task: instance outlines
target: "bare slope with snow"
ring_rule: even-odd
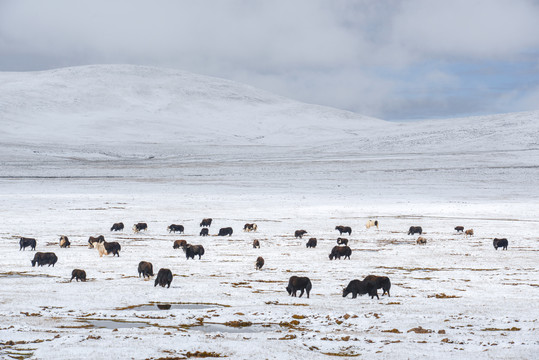
[[[297,102],[237,83],[173,70],[124,65],[97,65],[28,73],[0,73],[0,160],[2,164],[2,192],[27,192],[29,188],[44,192],[57,191],[58,183],[55,179],[75,179],[66,185],[62,184],[62,191],[76,192],[94,186],[96,178],[106,179],[106,187],[99,185],[99,191],[116,192],[132,192],[131,185],[145,183],[150,191],[164,192],[200,191],[214,193],[217,185],[225,187],[225,192],[242,193],[248,188],[250,192],[327,194],[330,198],[371,196],[378,199],[415,199],[419,198],[461,199],[464,195],[479,199],[502,199],[506,201],[537,198],[539,151],[539,112],[534,112],[407,123],[392,123],[340,110]]]
[[[207,77],[179,71],[128,65],[102,65],[60,69],[33,73],[0,73],[0,97],[2,101],[2,118],[9,126],[3,128],[4,136],[18,138],[24,131],[24,139],[42,142],[44,131],[51,139],[69,143],[122,142],[161,142],[198,143],[205,140],[225,144],[240,144],[268,138],[270,143],[290,142],[289,136],[302,134],[306,137],[324,135],[327,130],[333,128],[339,133],[354,125],[356,119],[369,126],[379,121],[344,111],[300,103],[245,85],[221,79]]]

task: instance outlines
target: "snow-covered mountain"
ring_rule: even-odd
[[[93,65],[36,72],[14,73],[0,73],[0,131],[3,141],[19,141],[33,143],[97,144],[120,143],[235,144],[298,145],[321,143],[343,143],[354,142],[358,150],[394,151],[445,147],[449,150],[468,149],[489,149],[533,147],[539,144],[538,112],[395,124],[341,110],[298,102],[239,83],[175,70],[129,65]]]
[[[471,188],[474,194],[488,192],[492,181],[507,185],[500,189],[514,189],[518,196],[527,196],[536,182],[539,159],[539,111],[457,119],[432,120],[402,123],[388,122],[341,110],[298,102],[239,83],[175,70],[127,65],[93,65],[37,72],[0,73],[0,159],[5,178],[114,176],[123,179],[137,177],[167,179],[174,182],[191,177],[203,179],[214,178],[217,171],[227,177],[218,181],[251,186],[266,191],[268,187],[333,188],[338,185],[358,193],[362,189],[387,193],[387,188],[396,189],[398,194],[422,194],[435,195],[460,192],[465,187]]]
[[[197,75],[181,71],[129,65],[97,65],[28,73],[0,73],[0,115],[3,124],[1,137],[41,142],[45,140],[89,143],[113,141],[126,142],[163,142],[196,143],[208,141],[226,144],[237,144],[257,142],[275,144],[307,141],[334,133],[342,137],[349,135],[347,130],[382,123],[374,119],[348,112],[294,101],[245,85],[226,80]]]

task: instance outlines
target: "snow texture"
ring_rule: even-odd
[[[0,357],[43,359],[108,358],[158,359],[216,355],[237,359],[366,357],[383,358],[534,358],[538,352],[539,276],[537,267],[539,178],[539,112],[404,123],[393,123],[339,110],[296,102],[238,83],[172,70],[126,65],[98,65],[28,73],[0,73],[0,209],[2,216],[0,252]],[[342,290],[350,281],[371,274],[388,276],[392,281],[391,296],[342,298]],[[175,276],[170,288],[154,287],[154,279],[139,279],[136,267],[141,260],[153,262],[155,274],[161,268],[170,268]],[[34,251],[18,249],[20,236],[37,238],[37,251],[55,252],[59,260],[55,267],[31,267]],[[351,226],[351,260],[329,260],[328,256],[339,235],[336,225]],[[96,249],[88,249],[87,237],[100,235],[123,246],[119,257],[100,257]],[[291,275],[308,276],[314,285],[309,299],[289,297],[285,289]],[[183,250],[171,248],[178,238],[206,247],[201,260],[186,260]],[[422,226],[427,245],[416,245],[417,235],[407,235],[409,226]],[[74,268],[85,269],[89,282],[68,282]],[[201,218],[213,217],[208,238],[199,236]],[[492,248],[494,237],[509,239],[508,251]],[[148,222],[148,232],[134,233],[130,227],[140,221]],[[185,234],[168,233],[168,224],[184,224]],[[231,226],[235,231],[231,237],[216,237],[219,228]],[[472,237],[453,230],[457,225],[475,229]],[[109,232],[113,223],[121,221],[127,226],[123,232]],[[71,248],[59,248],[59,235],[69,236]],[[242,232],[244,223],[258,223],[257,232]],[[310,236],[318,239],[317,247],[309,250],[305,245]],[[365,228],[368,219],[378,219],[380,228]],[[263,270],[254,269],[257,256],[265,258]],[[309,231],[302,240],[293,237],[297,229]],[[253,239],[260,240],[260,250],[252,247]]]

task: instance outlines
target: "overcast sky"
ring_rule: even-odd
[[[327,105],[389,120],[448,117],[509,112],[539,109],[539,0],[214,0],[169,1],[107,0],[78,1],[74,0],[0,0],[0,71],[27,71],[88,64],[127,63],[174,68],[239,81],[305,102]]]

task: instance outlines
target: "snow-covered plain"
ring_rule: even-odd
[[[534,358],[538,352],[539,292],[538,256],[539,212],[539,112],[404,123],[391,123],[339,110],[300,103],[233,82],[171,70],[123,65],[100,65],[30,73],[0,73],[0,209],[2,216],[0,251],[0,358],[180,358],[217,355],[233,358],[331,358],[335,356],[389,358]],[[386,275],[392,280],[391,297],[342,298],[342,287],[369,274]],[[169,290],[136,276],[140,260],[152,261],[155,269],[170,267],[175,277]],[[19,251],[19,236],[36,237],[38,251],[54,251],[59,259],[55,267],[30,267],[34,251]],[[352,260],[328,260],[328,255],[338,236],[335,225],[351,225]],[[99,257],[96,249],[87,249],[87,237],[101,234],[122,244],[120,257]],[[284,288],[293,274],[309,276],[314,284],[310,299],[289,297]],[[186,260],[181,250],[173,250],[172,243],[178,239],[205,246],[206,253],[201,260]],[[410,225],[422,225],[428,245],[415,245],[416,237],[405,234]],[[209,237],[198,237],[200,219],[214,218]],[[89,282],[69,282],[73,268],[86,269]],[[510,249],[495,251],[492,244],[493,237],[508,237]],[[138,221],[148,222],[149,231],[134,235],[130,227]],[[165,228],[172,223],[185,225],[185,235],[169,234]],[[458,234],[452,229],[458,224],[475,230],[473,238]],[[121,220],[127,225],[123,233],[110,233],[110,225]],[[221,226],[235,229],[232,237],[214,237]],[[58,248],[59,235],[68,235],[72,248]],[[257,222],[257,233],[241,231],[245,222]],[[366,220],[378,218],[381,229],[365,229]],[[266,264],[260,272],[253,267],[257,256],[263,256]],[[315,250],[304,247],[309,236],[319,239]],[[297,228],[309,231],[303,240],[293,238]],[[260,239],[261,249],[252,249],[253,239]],[[156,305],[172,304],[169,310],[160,310]]]

